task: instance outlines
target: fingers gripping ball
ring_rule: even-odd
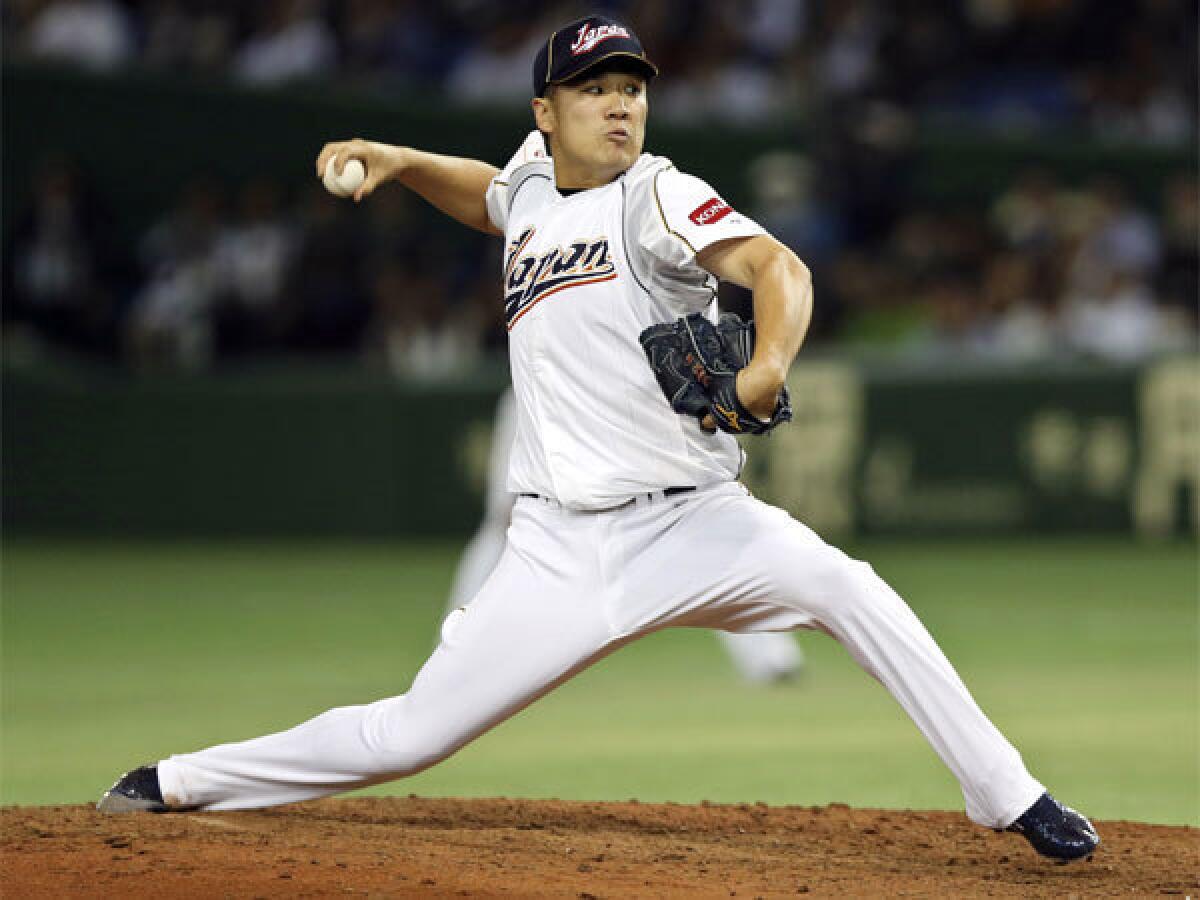
[[[360,160],[353,158],[347,160],[340,175],[336,173],[335,165],[336,157],[331,157],[326,164],[322,180],[326,189],[335,196],[344,198],[353,196],[365,180],[366,172],[364,165]]]

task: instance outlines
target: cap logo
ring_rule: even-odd
[[[570,48],[573,55],[578,56],[589,52],[603,41],[614,38],[632,38],[629,32],[625,27],[618,25],[594,25],[584,24],[579,30],[575,39]]]

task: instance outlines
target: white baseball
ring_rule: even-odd
[[[327,163],[322,180],[325,187],[332,194],[339,197],[352,197],[365,180],[366,173],[365,168],[361,161],[355,158],[347,160],[340,176],[335,171],[335,157],[331,157]]]

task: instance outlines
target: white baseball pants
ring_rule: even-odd
[[[502,556],[517,494],[507,492],[506,485],[512,447],[516,431],[515,397],[511,385],[501,395],[495,411],[487,470],[484,516],[476,532],[468,542],[459,561],[448,601],[447,614],[472,602]],[[717,630],[716,634],[741,677],[751,682],[766,683],[798,672],[803,663],[803,655],[798,644],[790,634],[773,632],[737,633]]]
[[[570,512],[549,501],[523,497],[516,505],[504,555],[472,604],[446,618],[440,643],[405,694],[366,705],[333,709],[288,731],[165,759],[157,770],[168,805],[220,810],[266,806],[320,797],[414,774],[438,762],[620,646],[665,626],[699,626],[741,632],[818,628],[833,636],[896,698],[961,784],[968,816],[982,826],[1006,827],[1045,790],[1026,770],[1019,755],[980,710],[934,640],[903,601],[867,564],[851,559],[783,512],[750,496],[740,484],[728,483],[686,494],[645,497],[619,509],[602,512]]]

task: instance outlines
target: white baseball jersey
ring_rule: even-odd
[[[696,254],[717,241],[766,234],[758,224],[734,211],[704,181],[678,171],[669,160],[644,153],[630,169],[608,185],[563,196],[556,190],[553,168],[540,133],[534,131],[486,193],[489,217],[506,235],[504,262],[505,309],[518,418],[508,482],[509,491],[553,498],[573,509],[603,509],[622,503],[634,495],[673,486],[704,486],[736,478],[743,460],[741,448],[730,434],[704,434],[695,418],[678,415],[670,407],[647,364],[638,336],[646,327],[700,311],[715,319],[717,279],[697,264]]]

